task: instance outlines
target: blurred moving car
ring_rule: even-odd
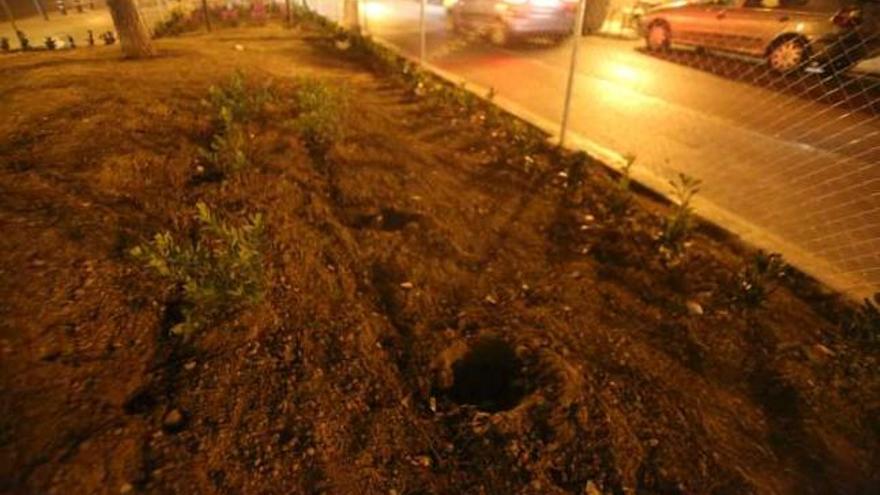
[[[692,2],[678,2],[662,5],[648,11],[641,17],[639,27],[649,50],[657,51],[668,49],[672,43],[744,54],[765,59],[773,70],[784,74],[810,64],[841,71],[876,51],[880,37],[878,30],[878,0],[711,0]]]
[[[577,7],[577,0],[446,0],[448,26],[452,31],[468,31],[487,36],[492,43],[498,45],[506,45],[518,38],[541,35],[550,37],[556,41],[560,41],[572,33]]]

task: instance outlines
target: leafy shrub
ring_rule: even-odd
[[[787,278],[789,270],[788,266],[784,261],[782,255],[775,253],[768,254],[759,250],[753,257],[750,263],[741,269],[737,276],[738,290],[737,299],[749,307],[758,307],[763,305],[767,299],[778,287],[781,282]]]
[[[701,181],[680,172],[677,179],[668,181],[672,188],[671,194],[676,203],[672,212],[665,220],[664,229],[661,235],[661,240],[665,246],[675,251],[680,251],[683,242],[688,236],[692,228],[693,220],[693,209],[691,205],[692,198],[699,192]]]
[[[485,127],[491,131],[492,130],[504,124],[504,114],[494,102],[496,93],[494,87],[490,87],[485,98],[487,103],[484,107],[483,120]]]
[[[27,35],[21,30],[17,30],[16,35],[20,43],[22,51],[26,51],[30,49],[30,41]]]
[[[203,105],[211,109],[215,116],[221,121],[223,120],[222,112],[226,109],[230,112],[232,120],[236,122],[245,122],[254,119],[262,114],[267,103],[273,99],[271,86],[258,86],[248,83],[242,71],[237,70],[226,83],[216,86],[211,86],[208,91],[208,97],[203,101]]]
[[[157,39],[160,38],[178,36],[191,29],[190,25],[187,21],[187,17],[180,8],[175,8],[170,11],[169,19],[161,20],[155,23],[153,31],[153,37]]]
[[[345,31],[342,28],[329,19],[303,5],[290,4],[291,15],[295,22],[309,23],[318,28],[326,31],[330,31],[336,33],[341,33]]]
[[[503,119],[500,128],[491,134],[499,155],[499,161],[512,166],[522,166],[529,171],[535,163],[535,156],[545,149],[545,135],[535,128],[516,118],[509,119]]]
[[[261,115],[273,95],[269,86],[259,87],[247,84],[242,71],[236,71],[227,83],[217,86],[211,86],[203,105],[211,110],[215,123],[215,129],[209,148],[202,150],[202,156],[212,165],[216,172],[226,174],[242,170],[250,166],[249,153],[249,137],[245,123]]]
[[[242,125],[233,119],[232,112],[229,108],[223,107],[220,112],[221,128],[213,136],[209,148],[200,150],[202,155],[214,168],[216,172],[227,174],[243,170],[249,166],[247,133]]]
[[[348,107],[347,95],[343,90],[316,79],[304,78],[299,81],[295,97],[297,116],[292,123],[299,133],[313,159],[322,161],[333,144],[342,138],[344,131],[342,122],[345,117]]]
[[[633,155],[625,156],[626,162],[620,171],[620,175],[614,185],[609,204],[609,209],[613,216],[617,217],[624,216],[629,210],[632,200],[632,193],[630,188],[631,182],[631,170],[637,158]]]
[[[845,320],[844,327],[847,333],[859,340],[872,344],[880,344],[880,305],[880,292],[873,295],[873,301],[866,298],[858,309],[852,312]]]
[[[183,321],[171,329],[172,333],[188,337],[218,318],[230,315],[261,299],[263,292],[263,275],[260,245],[263,229],[262,217],[258,214],[253,216],[239,228],[219,220],[204,203],[198,202],[197,207],[197,218],[201,226],[197,240],[191,244],[176,241],[169,232],[156,234],[152,242],[143,244],[132,249],[131,255],[144,263],[182,292]]]

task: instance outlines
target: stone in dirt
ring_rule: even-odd
[[[180,409],[175,408],[171,410],[164,416],[162,425],[164,430],[168,432],[176,432],[183,428],[186,419],[183,413]]]
[[[602,495],[602,492],[598,489],[593,481],[588,481],[585,487],[584,492],[585,495]]]
[[[694,316],[700,316],[704,314],[703,308],[700,304],[695,301],[687,301],[686,305],[689,315]]]

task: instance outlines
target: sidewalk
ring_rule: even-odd
[[[45,38],[50,36],[66,43],[67,36],[72,36],[78,45],[85,45],[89,30],[93,31],[96,41],[100,33],[115,30],[109,10],[103,7],[92,10],[85,10],[82,14],[73,10],[68,10],[68,15],[62,15],[56,12],[50,13],[49,20],[36,16],[16,20],[16,24],[19,30],[25,33],[34,47],[43,46]],[[147,0],[139,2],[140,12],[148,29],[152,29],[172,8],[171,3],[165,8],[156,0]],[[9,22],[5,22],[0,27],[0,37],[8,38],[13,49],[17,49],[19,46],[15,32]]]

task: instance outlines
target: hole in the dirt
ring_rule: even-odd
[[[152,391],[148,386],[137,390],[130,396],[126,400],[123,405],[124,412],[129,415],[144,414],[149,412],[155,408],[158,404],[158,402]]]
[[[382,208],[379,213],[362,214],[356,215],[352,218],[351,224],[354,228],[363,229],[375,229],[387,231],[398,231],[403,229],[411,223],[417,222],[421,218],[421,214],[412,213],[391,208]]]
[[[495,412],[511,409],[517,405],[525,393],[521,374],[522,364],[510,344],[501,339],[492,337],[479,339],[462,358],[453,364],[453,372],[454,380],[449,395],[456,403],[473,405],[484,411]]]
[[[161,333],[159,338],[163,338],[168,335],[171,329],[176,325],[183,322],[185,319],[183,312],[184,306],[183,302],[175,298],[167,302],[164,308],[160,324]]]
[[[377,219],[381,229],[391,231],[403,229],[407,224],[418,221],[421,215],[393,209],[384,208]]]

